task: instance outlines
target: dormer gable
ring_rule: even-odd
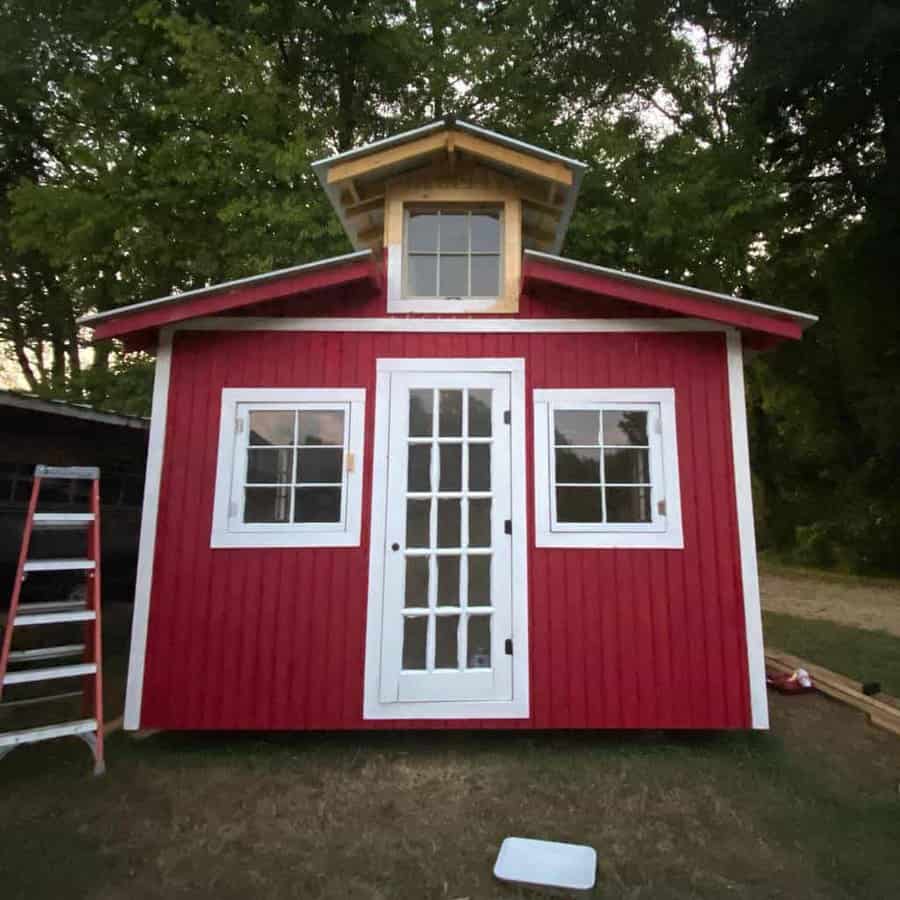
[[[387,260],[387,300],[389,312],[514,313],[518,310],[523,249],[559,252],[585,169],[584,164],[459,120],[447,119],[319,161],[313,166],[354,248],[384,252]]]

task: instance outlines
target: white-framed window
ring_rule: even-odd
[[[672,388],[646,389],[534,390],[536,545],[551,547],[647,548],[683,548],[675,415],[675,396]]]
[[[404,209],[404,252],[403,297],[407,299],[440,299],[449,300],[494,299],[501,295],[503,282],[502,235],[503,224],[501,207],[493,205],[455,206],[408,205]]]
[[[300,547],[359,546],[360,536],[365,389],[303,389],[227,388],[222,391],[221,413],[211,547]]]

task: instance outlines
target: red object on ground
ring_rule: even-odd
[[[803,669],[799,669],[789,674],[767,670],[766,676],[767,684],[782,694],[795,694],[812,692],[815,688],[810,675]]]

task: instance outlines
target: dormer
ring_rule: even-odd
[[[391,313],[514,313],[518,311],[523,249],[559,253],[586,165],[460,120],[446,119],[316,162],[314,169],[354,248],[385,252],[387,269],[387,311]]]

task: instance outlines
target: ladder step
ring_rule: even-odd
[[[14,624],[15,626],[53,624],[60,623],[93,621],[96,616],[94,610],[80,610],[69,612],[58,612],[38,614],[17,615]]]
[[[18,613],[58,612],[71,610],[86,609],[86,599],[66,601],[52,601],[28,603],[20,603],[18,606]]]
[[[95,567],[95,561],[91,559],[41,559],[39,560],[30,560],[25,563],[24,568],[24,572],[53,571],[76,571],[93,570]]]
[[[86,467],[80,466],[62,467],[43,465],[39,465],[35,467],[34,476],[44,478],[72,479],[95,480],[99,479],[100,471],[99,467]]]
[[[33,523],[36,528],[57,528],[76,527],[93,522],[95,517],[93,513],[35,513],[33,519]]]
[[[98,724],[96,719],[86,719],[55,725],[45,726],[0,734],[0,747],[6,747],[29,743],[33,743],[65,736],[86,734],[98,731]]]
[[[85,644],[72,644],[10,652],[8,662],[27,662],[51,659],[56,659],[82,655],[85,649]]]
[[[70,665],[46,668],[25,670],[6,673],[3,679],[4,686],[8,685],[73,677],[96,674],[97,670],[97,663],[82,663]]]
[[[80,698],[84,696],[82,691],[72,691],[17,700],[0,702],[0,711],[10,708],[34,705],[39,703],[57,701],[65,699]]]

